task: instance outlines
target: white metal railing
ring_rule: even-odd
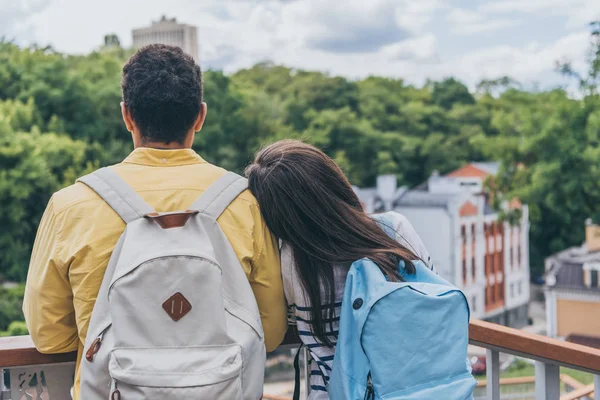
[[[29,336],[0,338],[0,400],[61,400],[70,399],[75,367],[76,353],[49,355],[39,353],[35,348]]]
[[[535,400],[561,400],[560,383],[560,367],[566,367],[594,374],[595,387],[600,389],[600,350],[525,332],[510,328],[481,321],[473,321],[470,327],[470,344],[486,348],[487,378],[487,400],[500,400],[500,370],[499,353],[505,353],[535,361]],[[594,400],[600,400],[600,390],[596,390],[594,394]]]
[[[472,321],[470,327],[470,344],[487,349],[487,378],[485,384],[485,397],[489,400],[511,399],[560,400],[582,400],[591,397],[593,388],[600,388],[600,350],[545,337],[481,321]],[[29,336],[0,338],[0,377],[0,400],[62,400],[69,399],[73,378],[76,357],[75,353],[52,355],[44,355],[36,351]],[[505,353],[535,361],[535,393],[522,393],[500,394],[500,353]],[[594,386],[570,387],[574,390],[561,396],[561,381],[560,370],[562,366],[594,374]],[[291,328],[283,345],[290,346],[298,343],[298,339]],[[600,400],[600,390],[595,390],[592,399]],[[308,373],[308,366],[304,362],[304,373]],[[565,381],[565,387],[570,385]]]
[[[500,399],[507,400],[519,399],[524,400],[535,400],[535,376],[523,376],[519,377],[500,378]],[[587,385],[573,378],[567,374],[560,374],[561,386],[564,394],[560,398],[560,400],[578,400],[587,399],[593,392],[593,384]],[[474,400],[487,400],[487,384],[486,380],[480,380],[478,383],[474,393]]]

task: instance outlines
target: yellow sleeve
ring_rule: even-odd
[[[53,207],[53,199],[51,199],[44,213],[37,232],[28,272],[23,306],[23,310],[29,332],[36,347],[41,353],[60,353],[78,350],[78,339],[72,293],[67,274],[67,268],[61,255],[60,228]]]
[[[255,251],[256,256],[253,260],[252,271],[250,277],[250,283],[258,304],[265,337],[265,345],[268,352],[275,350],[281,343],[287,330],[287,308],[283,288],[278,242],[274,235],[267,228],[258,210],[257,215],[254,235]]]

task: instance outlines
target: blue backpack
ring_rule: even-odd
[[[469,310],[465,296],[461,291],[435,274],[422,261],[415,261],[416,274],[406,274],[402,264],[400,270],[405,282],[389,282],[377,265],[368,259],[363,259],[353,263],[347,277],[341,311],[339,333],[332,372],[328,387],[328,393],[331,400],[362,400],[366,399],[405,400],[472,400],[476,382],[471,373],[471,368],[467,358]],[[395,237],[391,228],[384,226],[387,232]]]

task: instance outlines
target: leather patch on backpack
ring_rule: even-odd
[[[192,306],[186,298],[179,292],[177,292],[163,303],[162,306],[168,315],[175,321],[179,320],[192,310]]]
[[[187,211],[162,214],[156,212],[147,214],[146,213],[145,217],[156,222],[163,229],[168,229],[180,227],[183,227],[190,218],[200,212],[193,210],[185,210]]]

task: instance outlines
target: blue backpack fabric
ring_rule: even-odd
[[[330,400],[362,400],[366,399],[405,400],[472,400],[476,381],[472,376],[470,364],[467,359],[469,312],[467,300],[462,292],[430,270],[422,261],[415,261],[416,274],[406,274],[403,265],[399,266],[404,282],[390,282],[375,264],[367,258],[353,263],[348,273],[341,310],[339,334],[328,390]],[[395,237],[383,221],[379,221],[387,232]]]

